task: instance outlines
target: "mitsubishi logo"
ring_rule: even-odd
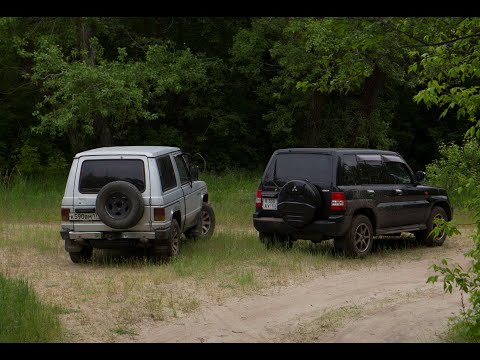
[[[296,185],[294,185],[291,191],[294,192],[298,192]]]

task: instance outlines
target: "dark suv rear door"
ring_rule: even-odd
[[[355,194],[352,200],[352,207],[356,208],[367,207],[371,208],[374,212],[376,216],[376,225],[377,229],[391,228],[397,226],[396,215],[398,212],[398,204],[396,200],[395,188],[393,184],[386,183],[383,176],[384,170],[381,155],[377,154],[359,154],[356,156],[357,164],[357,173],[356,184],[354,192]]]
[[[408,167],[401,158],[396,156],[384,155],[384,162],[386,178],[394,184],[396,195],[397,208],[396,223],[399,226],[404,226],[420,224],[424,224],[426,220],[429,204],[427,200],[428,195],[423,190],[415,185],[412,173]]]
[[[278,194],[285,184],[292,180],[306,180],[315,185],[321,194],[323,206],[321,206],[318,216],[323,218],[328,216],[327,212],[328,208],[325,204],[330,204],[330,193],[333,175],[333,158],[331,153],[313,152],[297,150],[293,152],[279,152],[271,159],[262,179],[262,216],[280,217],[280,213],[277,210],[277,204]]]

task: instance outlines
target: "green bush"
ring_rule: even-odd
[[[454,318],[450,328],[450,337],[456,341],[471,341],[475,342],[480,340],[480,181],[480,147],[477,139],[465,140],[463,147],[455,144],[446,145],[441,143],[439,151],[442,157],[427,166],[427,181],[433,185],[446,187],[453,204],[468,210],[469,216],[476,225],[476,231],[473,237],[475,247],[464,254],[471,259],[470,265],[465,269],[457,263],[450,263],[444,258],[439,265],[433,265],[433,270],[441,275],[445,292],[451,293],[454,288],[458,288],[467,297],[468,303],[462,302],[462,308],[459,316]],[[437,233],[444,229],[450,236],[459,232],[454,223],[444,223],[434,229]],[[427,281],[433,283],[439,280],[439,275],[429,276]]]
[[[440,144],[439,149],[440,159],[434,161],[430,164],[426,166],[427,182],[432,185],[444,187],[448,193],[454,206],[466,208],[472,208],[468,203],[471,198],[465,190],[470,182],[478,182],[480,179],[480,144],[476,139],[466,140],[462,147],[456,144]]]

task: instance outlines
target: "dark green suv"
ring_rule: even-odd
[[[453,212],[445,189],[421,185],[425,172],[418,171],[415,175],[403,158],[397,152],[368,149],[297,148],[275,150],[267,165],[257,192],[256,201],[256,210],[253,216],[253,223],[262,242],[269,246],[276,242],[282,242],[289,248],[296,239],[304,239],[316,242],[333,238],[336,249],[352,256],[365,256],[371,251],[375,235],[398,235],[403,232],[413,232],[419,240],[430,246],[441,246],[446,238],[445,231],[436,236],[431,231],[436,225],[435,219],[452,220]]]

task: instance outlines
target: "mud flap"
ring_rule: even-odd
[[[190,230],[189,231],[189,236],[194,237],[200,237],[200,236],[202,233],[202,212],[200,212],[197,216],[196,222],[196,226]]]
[[[82,250],[83,246],[70,239],[65,239],[65,250],[68,252],[79,252]]]

